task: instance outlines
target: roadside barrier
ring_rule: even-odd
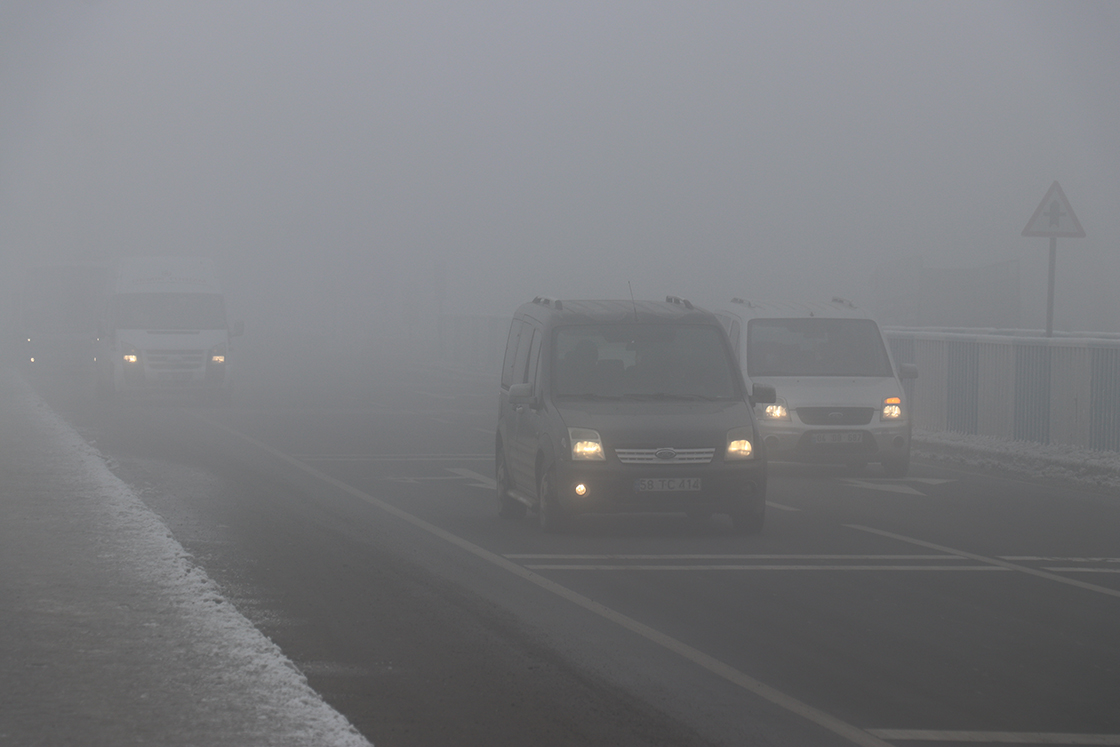
[[[1064,444],[1108,451],[1120,451],[1120,339],[1110,335],[1039,337],[1023,331],[934,331],[912,328],[884,328],[895,363],[916,363],[920,379],[904,382],[911,405],[916,428],[995,437],[1046,444]]]

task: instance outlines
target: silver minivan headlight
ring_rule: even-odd
[[[581,428],[568,428],[569,437],[571,444],[571,452],[573,461],[604,461],[605,457],[600,435],[596,430]]]
[[[745,460],[754,458],[753,439],[753,429],[746,427],[739,427],[729,431],[727,435],[727,441],[726,460]]]

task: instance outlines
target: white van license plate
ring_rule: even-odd
[[[635,481],[635,490],[639,492],[688,491],[701,491],[701,478],[688,478],[640,478]]]
[[[823,444],[846,443],[861,443],[863,439],[863,432],[829,432],[827,433],[814,433],[812,439],[814,443]]]

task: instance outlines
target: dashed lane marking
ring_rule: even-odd
[[[1120,598],[1120,591],[1061,576],[1055,573],[1009,562],[998,558],[984,556],[905,536],[890,532],[856,524],[844,524],[849,528],[882,536],[934,550],[955,555],[995,566],[1017,571],[1045,579],[1110,596]]]
[[[451,472],[461,478],[465,478],[473,481],[467,486],[484,488],[490,490],[496,490],[496,479],[486,476],[465,468],[446,468]]]
[[[790,512],[800,512],[801,509],[794,507],[782,504],[769,501],[766,501],[766,505],[773,508]]]
[[[842,478],[839,482],[855,487],[871,490],[912,495],[924,496],[925,494],[907,485],[888,482],[873,482],[865,480],[846,478]]]

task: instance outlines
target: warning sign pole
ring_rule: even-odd
[[[1048,285],[1047,307],[1046,322],[1046,328],[1045,337],[1052,337],[1053,329],[1053,316],[1054,300],[1055,278],[1056,259],[1057,237],[1051,236],[1050,241]]]
[[[1052,337],[1057,239],[1059,237],[1082,238],[1086,235],[1058,182],[1054,181],[1021,234],[1030,237],[1049,237],[1050,243],[1048,287],[1046,329],[1046,337]]]

